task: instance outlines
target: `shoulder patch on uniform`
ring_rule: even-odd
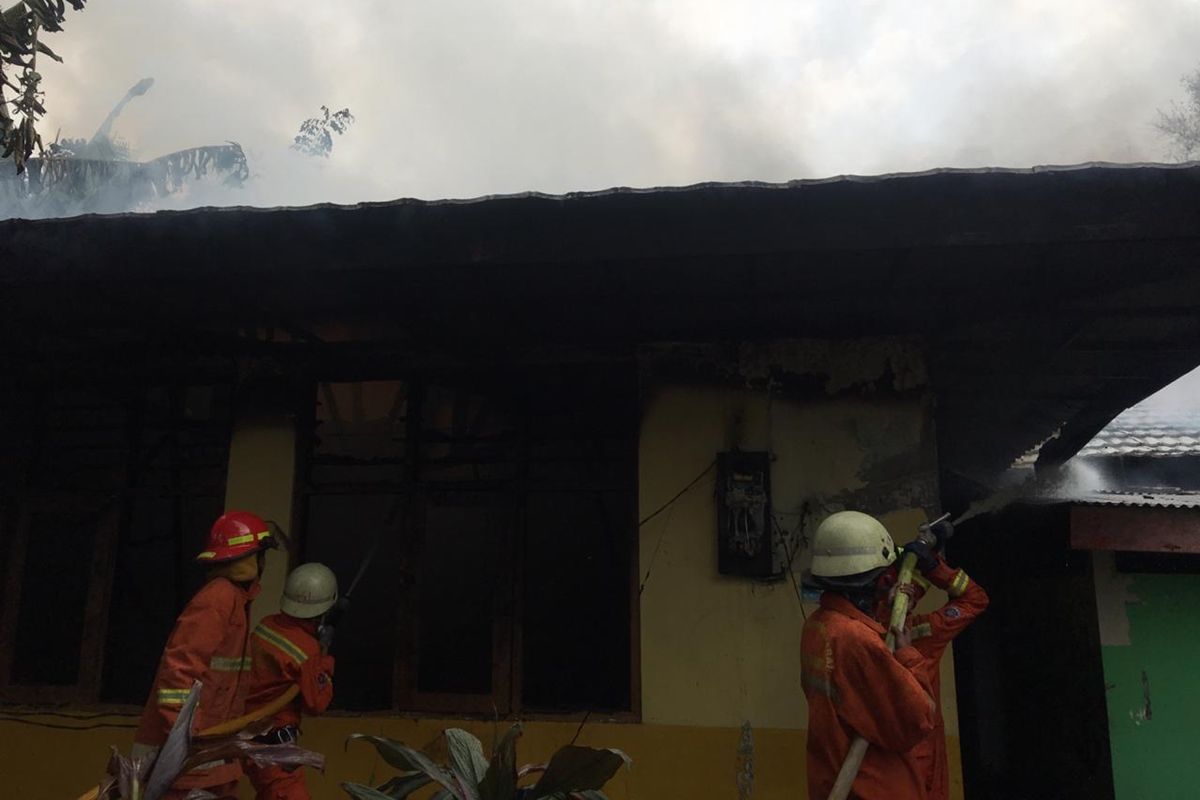
[[[954,606],[950,606],[945,609],[945,616],[949,618],[958,618],[961,614],[961,610]]]

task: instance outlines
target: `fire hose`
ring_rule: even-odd
[[[888,630],[884,640],[890,651],[895,649],[895,631],[904,627],[910,607],[910,595],[902,589],[912,584],[917,561],[917,553],[907,551],[901,556]],[[861,736],[856,736],[853,741],[840,769],[827,800],[847,800],[869,746],[869,742]],[[935,525],[949,519],[948,513],[938,519],[920,526],[917,539],[931,546],[938,546],[938,537],[932,530]]]

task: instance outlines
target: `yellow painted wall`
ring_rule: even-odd
[[[649,573],[640,602],[643,724],[590,722],[580,738],[581,743],[621,747],[635,759],[634,769],[609,786],[613,798],[736,798],[742,723],[750,723],[753,736],[753,799],[803,798],[806,711],[799,685],[799,632],[804,618],[790,582],[765,583],[717,575],[712,474],[641,530],[639,556],[641,575]],[[778,456],[772,467],[773,507],[786,515],[808,501],[820,516],[862,498],[907,497],[903,475],[897,476],[899,488],[874,486],[871,466],[929,448],[929,407],[919,389],[924,379],[919,356],[902,344],[859,342],[837,347],[786,344],[738,355],[744,369],[780,362],[800,370],[817,367],[827,376],[826,395],[797,400],[778,394],[691,381],[647,380],[639,452],[641,516],[660,507],[707,466],[719,451],[770,449]],[[30,800],[75,798],[103,769],[109,744],[128,748],[130,730],[63,731],[0,720],[0,772],[4,795]],[[295,432],[290,419],[258,415],[238,423],[231,450],[226,507],[251,509],[291,530]],[[354,732],[379,733],[421,747],[447,726],[465,727],[490,738],[492,725],[465,721],[340,716],[307,721],[305,745],[328,754],[329,774],[312,780],[315,798],[335,798],[339,781],[383,779],[389,773],[361,743],[344,751],[345,736]],[[522,761],[541,761],[575,734],[576,722],[529,722],[521,746]],[[941,667],[954,797],[962,797],[952,663],[948,656]],[[284,553],[271,554],[256,618],[275,611],[287,566]],[[882,517],[898,542],[911,539],[925,512],[909,503]],[[886,366],[898,391],[881,396],[843,391],[857,383],[877,381]],[[72,725],[85,723],[45,716],[26,720]],[[134,717],[86,721],[132,724]],[[927,606],[945,602],[945,595],[926,599]],[[802,553],[796,570],[807,565]]]
[[[225,504],[227,510],[249,510],[268,520],[273,520],[287,532],[292,531],[292,508],[296,442],[294,421],[284,416],[264,417],[257,413],[254,418],[236,426],[231,442]],[[262,581],[262,592],[253,607],[253,620],[255,624],[265,616],[276,612],[289,566],[287,549],[281,547],[268,553]]]

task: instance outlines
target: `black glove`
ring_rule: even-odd
[[[936,537],[937,542],[934,548],[937,552],[943,552],[947,541],[952,537],[954,530],[953,524],[948,520],[943,520],[930,526],[929,532]]]
[[[915,554],[917,561],[917,568],[923,573],[927,573],[931,571],[936,567],[938,562],[935,552],[934,546],[920,539],[917,539],[904,546],[903,553],[911,553]]]
[[[322,624],[318,628],[318,639],[322,652],[329,652],[332,646],[334,638],[335,628],[332,624],[327,622]]]

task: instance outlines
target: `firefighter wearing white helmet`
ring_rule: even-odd
[[[337,577],[326,565],[314,562],[299,566],[288,575],[281,601],[281,610],[292,617],[299,619],[312,619],[326,613],[336,604],[338,597]]]
[[[869,582],[878,572],[894,563],[897,556],[895,544],[886,528],[875,517],[856,511],[842,511],[833,514],[821,523],[814,537],[811,575],[818,579],[839,579],[844,582],[856,581],[861,578],[862,583]]]
[[[337,580],[333,572],[323,564],[311,563],[299,566],[288,575],[280,602],[281,613],[266,617],[254,631],[252,639],[252,666],[248,706],[254,708],[283,705],[273,716],[270,732],[254,740],[266,744],[284,744],[298,741],[302,717],[320,714],[326,710],[333,697],[334,658],[328,654],[328,643],[322,640],[322,622],[338,600]],[[310,800],[303,770],[272,765],[260,766],[248,761],[244,767],[259,800]]]
[[[820,525],[812,541],[811,582],[823,590],[819,608],[807,616],[801,635],[801,682],[808,708],[807,774],[809,798],[830,797],[852,743],[860,737],[870,742],[849,793],[852,797],[895,800],[920,800],[927,796],[924,776],[911,750],[933,732],[936,706],[932,699],[928,667],[923,656],[912,646],[907,629],[897,630],[895,653],[885,641],[886,629],[874,617],[881,577],[897,558],[895,544],[884,526],[875,518],[857,511],[835,512]]]

